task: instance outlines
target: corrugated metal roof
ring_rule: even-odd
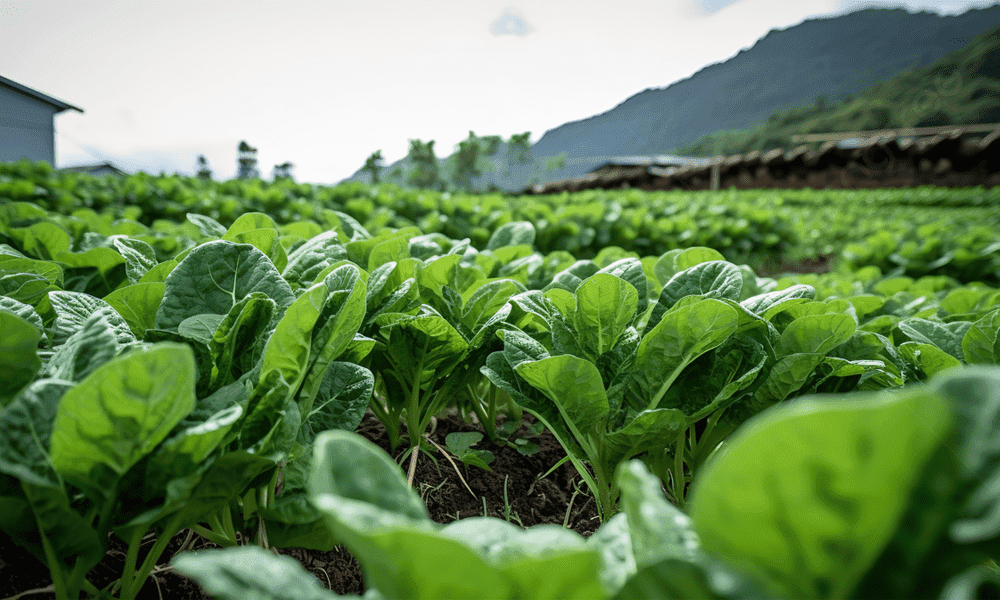
[[[654,167],[662,169],[672,167],[677,167],[708,164],[714,159],[707,157],[691,157],[671,155],[652,155],[650,156],[629,156],[607,157],[605,161],[597,167],[589,171],[592,173],[604,169],[615,167]]]
[[[42,93],[38,91],[13,81],[0,75],[0,86],[7,87],[36,100],[54,107],[59,112],[67,110],[74,110],[83,113],[82,109]]]
[[[76,165],[57,169],[58,172],[68,172],[89,173],[93,174],[103,172],[101,171],[113,173],[119,175],[128,175],[128,173],[122,170],[110,162],[103,162],[101,163]]]
[[[811,176],[810,183],[821,187],[875,185],[903,186],[916,185],[1000,185],[1000,130],[996,130],[979,140],[966,139],[958,132],[953,130],[929,137],[915,138],[873,138],[854,148],[846,148],[834,141],[828,141],[815,150],[805,146],[706,159],[694,164],[664,168],[647,163],[631,166],[609,166],[601,173],[592,173],[581,178],[557,181],[527,189],[523,193],[554,193],[599,187],[614,188],[627,186],[643,189],[703,189],[717,168],[721,187],[759,185],[765,187],[799,185]],[[841,182],[838,168],[862,172],[848,183]]]

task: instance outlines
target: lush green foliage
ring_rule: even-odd
[[[550,524],[522,530],[501,519],[476,517],[441,526],[429,520],[424,507],[387,454],[354,433],[339,431],[324,432],[316,443],[309,495],[328,525],[362,563],[371,598],[829,598],[918,597],[973,598],[997,590],[1000,572],[994,561],[1000,542],[996,490],[1000,444],[996,429],[981,426],[995,420],[1000,408],[1000,371],[993,369],[956,370],[929,386],[918,386],[905,392],[805,397],[752,418],[697,478],[689,516],[664,500],[658,482],[638,460],[623,463],[614,477],[622,493],[622,510],[588,539]],[[301,568],[249,548],[180,555],[173,564],[225,599],[241,598],[252,585],[269,591],[272,598],[288,598],[286,589],[309,589],[316,581]],[[278,578],[263,582],[254,572],[271,563]],[[334,597],[311,590],[306,598]]]
[[[535,227],[534,247],[545,255],[562,249],[577,258],[592,258],[613,245],[639,256],[658,256],[667,251],[701,245],[719,250],[728,260],[760,267],[783,258],[795,260],[823,255],[841,255],[848,267],[876,265],[885,273],[913,276],[944,274],[968,281],[1000,282],[1000,213],[981,209],[1000,207],[1000,191],[981,189],[947,190],[928,188],[906,190],[824,191],[799,190],[684,193],[657,193],[596,191],[529,198],[507,198],[500,195],[456,195],[427,191],[407,191],[388,185],[371,188],[356,183],[330,187],[296,184],[286,179],[267,184],[259,180],[207,181],[195,178],[138,175],[123,179],[75,174],[53,175],[42,162],[0,165],[0,198],[34,203],[63,217],[52,216],[79,246],[87,230],[106,236],[121,234],[142,239],[152,246],[157,260],[163,262],[201,239],[195,223],[178,229],[187,214],[211,216],[226,228],[246,212],[265,212],[288,234],[308,239],[325,230],[341,228],[349,234],[358,226],[374,234],[415,226],[424,234],[439,233],[454,240],[468,238],[474,248],[485,248],[494,232],[509,221],[530,221]]]
[[[962,362],[979,363],[979,351],[997,360],[993,330],[1000,293],[990,288],[966,288],[927,278],[923,285],[945,285],[918,298],[913,294],[922,288],[910,279],[877,279],[868,286],[841,283],[835,297],[827,287],[819,298],[814,287],[789,278],[777,282],[756,277],[751,271],[724,261],[712,250],[695,248],[663,255],[643,278],[640,261],[623,259],[596,273],[582,262],[555,277],[548,291],[523,293],[510,299],[526,316],[516,322],[523,330],[502,332],[505,348],[488,359],[483,373],[541,420],[558,437],[593,492],[606,516],[612,514],[616,492],[610,480],[617,463],[640,453],[671,488],[675,502],[684,506],[685,484],[723,439],[761,409],[803,393],[893,387],[924,378]],[[647,309],[647,286],[661,291]]]
[[[265,212],[280,225],[295,225],[294,231],[305,239],[350,220],[376,235],[388,230],[417,226],[424,234],[439,233],[453,239],[469,238],[472,246],[483,249],[496,229],[511,221],[531,221],[536,229],[535,247],[543,253],[564,250],[580,258],[594,257],[607,246],[618,246],[641,255],[658,255],[671,249],[702,245],[712,246],[734,260],[756,255],[777,255],[789,249],[797,239],[789,224],[770,213],[753,209],[746,204],[707,197],[697,199],[675,194],[589,192],[527,200],[507,198],[499,194],[475,195],[406,190],[387,184],[373,188],[358,183],[332,187],[314,186],[283,180],[267,184],[259,180],[206,181],[195,178],[140,175],[119,179],[67,173],[55,175],[42,164],[14,163],[0,166],[0,198],[28,202],[72,218],[63,225],[76,233],[88,227],[105,235],[113,233],[158,235],[165,238],[162,248],[153,244],[161,260],[170,257],[198,237],[190,227],[179,233],[174,227],[189,214],[210,216],[226,228],[245,212]],[[101,218],[82,208],[101,211]]]
[[[758,206],[741,208],[739,195],[593,193],[512,204],[499,196],[392,196],[392,188],[378,188],[359,199],[354,188],[297,188],[292,184],[228,183],[202,190],[302,190],[345,197],[344,210],[385,201],[364,218],[305,199],[283,203],[276,217],[204,193],[170,205],[146,204],[72,210],[57,190],[86,194],[99,179],[75,187],[35,166],[36,174],[0,182],[10,188],[38,178],[33,197],[62,210],[50,211],[24,201],[0,205],[0,494],[0,530],[49,566],[59,599],[99,593],[85,578],[114,534],[129,546],[122,577],[112,593],[133,598],[173,534],[188,527],[225,547],[248,541],[267,546],[325,549],[347,542],[363,561],[387,565],[418,546],[389,544],[379,522],[390,521],[401,539],[423,540],[471,568],[498,590],[555,596],[562,583],[542,578],[558,567],[577,574],[564,583],[583,595],[613,595],[626,586],[660,585],[661,569],[709,586],[714,561],[669,565],[632,558],[647,575],[617,563],[624,536],[655,536],[650,524],[616,514],[676,514],[630,459],[639,458],[664,484],[673,503],[698,515],[701,482],[727,461],[758,414],[806,394],[880,390],[915,384],[966,364],[1000,364],[1000,290],[947,277],[885,274],[876,267],[774,280],[726,258],[731,246],[672,248],[701,234],[648,238],[659,254],[645,254],[590,239],[602,249],[586,258],[555,248],[562,215],[586,215],[608,236],[631,227],[672,228],[655,210],[685,219],[704,210],[704,228],[732,227],[725,208],[786,224],[781,200],[760,194]],[[431,419],[449,407],[479,419],[491,439],[509,435],[495,426],[500,413],[531,412],[553,432],[598,501],[605,524],[592,542],[555,529],[523,534],[507,525],[482,524],[482,546],[456,542],[477,524],[432,527],[388,458],[371,456],[371,468],[385,487],[375,498],[333,449],[351,446],[351,461],[372,453],[331,430],[352,431],[370,408],[397,444],[405,431],[411,456],[432,451],[422,439]],[[900,517],[929,520],[902,504],[891,512],[864,513],[865,532],[884,545],[847,553],[870,562],[845,565],[821,557],[816,568],[775,571],[748,585],[775,595],[843,596],[855,589],[879,590],[870,561],[906,562],[889,555]],[[907,435],[901,447],[932,460],[951,430],[926,432],[887,407],[884,428]],[[372,573],[378,592],[389,597],[440,594],[455,583],[432,578],[400,581]],[[955,561],[925,571],[937,586],[980,558],[997,554],[960,536]],[[450,224],[445,211],[462,209],[470,236],[460,239],[412,225],[405,213]],[[187,203],[231,212],[225,222],[191,210],[176,222],[139,223],[144,210],[182,210]],[[729,541],[704,529],[705,548],[740,570],[756,560],[755,550],[732,555]],[[975,515],[986,515],[992,498],[966,478],[955,484]],[[139,177],[108,186],[204,185],[200,180]],[[892,476],[924,495],[922,463]],[[464,440],[454,440],[467,462],[487,461]],[[880,441],[886,471],[906,469]],[[824,502],[842,492],[810,476]],[[357,521],[346,518],[340,496],[356,499]],[[973,456],[987,441],[968,443],[968,465],[988,463]],[[149,531],[158,541],[140,562],[140,545]],[[962,395],[943,382],[936,393],[946,399]],[[968,425],[956,426],[954,435],[984,435]],[[940,548],[931,543],[919,561],[931,561]],[[431,555],[402,559],[416,569]],[[786,453],[785,460],[807,460],[806,451]],[[297,221],[280,212],[306,208]]]
[[[794,223],[795,229],[801,232],[799,255],[839,254],[845,274],[863,266],[876,266],[885,274],[918,277],[929,275],[945,275],[963,282],[986,282],[996,286],[1000,281],[1000,201],[1000,194],[991,189],[973,188],[958,190],[924,188],[913,190],[882,190],[844,195],[833,191],[791,191],[757,196],[756,204],[769,207]]]

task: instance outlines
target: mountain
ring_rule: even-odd
[[[775,111],[794,105],[811,104],[821,97],[833,100],[854,94],[908,68],[924,66],[943,55],[963,47],[985,29],[1000,24],[1000,5],[984,9],[975,9],[956,16],[942,16],[928,12],[911,13],[902,9],[884,10],[868,9],[831,18],[812,19],[787,29],[771,31],[750,48],[724,62],[705,67],[689,78],[660,89],[649,89],[631,97],[609,111],[584,120],[568,123],[546,132],[532,148],[534,156],[550,156],[565,152],[568,159],[598,156],[657,154],[683,145],[714,131],[742,128],[762,120]],[[585,173],[592,166],[576,162],[577,174]]]
[[[810,106],[799,106],[785,109],[772,114],[752,128],[713,133],[678,149],[681,154],[734,154],[796,145],[793,135],[799,134],[886,129],[1000,122],[1000,26],[995,26],[979,35],[972,43],[937,59],[925,67],[911,69],[885,80],[842,102],[817,101]]]
[[[789,28],[772,30],[748,49],[723,62],[707,66],[691,76],[663,88],[651,88],[635,94],[607,112],[548,130],[530,149],[535,164],[499,168],[473,181],[473,185],[483,187],[491,183],[506,189],[519,189],[533,180],[541,182],[578,176],[607,161],[608,157],[662,154],[715,132],[746,128],[787,107],[815,104],[818,99],[839,102],[907,69],[926,66],[935,60],[966,45],[986,29],[1000,25],[1000,4],[951,16],[900,9],[868,9],[832,17],[810,19]],[[547,170],[541,165],[559,155],[565,159],[564,167]],[[387,167],[405,172],[409,165],[405,159]],[[360,172],[350,179],[365,180]]]

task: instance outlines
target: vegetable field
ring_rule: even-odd
[[[992,189],[684,193],[592,192],[528,198],[445,194],[356,185],[329,187],[260,180],[217,182],[174,176],[99,179],[19,162],[0,170],[0,596],[46,597],[397,598],[994,598],[1000,587],[1000,192]]]

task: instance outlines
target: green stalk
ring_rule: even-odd
[[[566,454],[573,465],[592,493],[597,504],[597,509],[599,514],[603,514],[604,510],[603,496],[601,493],[601,487],[584,463],[570,453]]]
[[[473,399],[472,405],[474,410],[488,437],[491,441],[495,441],[497,437],[495,423],[495,419],[496,415],[495,410],[490,410],[491,408],[495,409],[495,402],[490,392],[487,393],[488,401],[487,407],[485,411],[482,405],[482,400],[475,392],[472,385],[470,384],[466,386]]]
[[[557,408],[564,422],[567,426],[585,455],[588,462],[594,470],[595,476],[591,477],[585,466],[579,463],[577,459],[571,458],[575,467],[588,484],[598,504],[598,511],[601,516],[602,523],[606,520],[605,513],[611,509],[610,487],[603,473],[600,448],[600,442],[593,439],[589,434],[585,435],[580,431],[561,405],[556,403]],[[567,453],[571,455],[567,445],[560,441]]]
[[[257,533],[257,544],[265,549],[269,547],[267,539],[266,528],[263,517],[257,509],[258,524]],[[257,494],[258,500],[258,508],[267,508],[269,505],[268,498],[273,499],[273,487],[269,484],[268,488],[259,489]]]
[[[521,421],[523,417],[523,408],[511,397],[505,393],[504,394],[507,399],[505,403],[505,412],[507,412],[509,416],[517,421]],[[489,383],[491,390],[491,392],[494,396],[494,402],[497,395],[501,394],[501,390],[491,383]]]
[[[389,437],[390,447],[394,449],[398,446],[399,441],[398,422],[394,423],[390,416],[381,403],[377,401],[374,395],[369,402],[369,406],[374,414],[384,426]]]
[[[233,507],[236,506],[238,510],[242,505],[242,501],[239,497],[234,500],[232,500],[223,507],[222,514],[224,518],[222,522],[226,535],[232,539],[234,546],[238,544],[238,537],[233,514]],[[246,517],[241,514],[241,525]]]
[[[132,535],[128,541],[128,546],[125,564],[122,571],[122,576],[120,580],[121,589],[123,594],[127,592],[131,587],[135,572],[139,552],[141,545],[142,539],[148,529],[144,530],[136,527]]]
[[[710,416],[707,422],[706,427],[701,436],[700,442],[703,442],[707,439],[711,439],[710,437],[712,432],[715,428],[722,415],[726,409],[724,409],[717,411]],[[702,448],[698,447],[692,446],[692,452],[696,457],[700,452]]]
[[[66,582],[63,575],[62,563],[56,555],[54,549],[48,539],[41,527],[41,523],[39,523],[39,528],[44,551],[49,567],[51,577],[52,577],[56,600],[69,600],[70,596],[66,586]],[[76,596],[80,595],[77,592]]]
[[[97,525],[97,530],[102,537],[105,537],[110,530],[108,524],[111,518],[111,514],[114,507],[117,496],[117,481],[106,496],[107,500],[101,505]],[[79,592],[82,586],[82,582],[85,578],[87,570],[78,558],[65,583],[65,591],[75,597]]]
[[[683,370],[692,361],[686,361],[678,366],[663,383],[660,387],[647,408],[647,410],[652,410],[658,408],[658,405],[667,391]]]
[[[199,525],[194,525],[190,528],[204,538],[220,546],[224,547],[235,546],[236,544],[229,539]]]
[[[682,435],[677,441],[675,451],[673,473],[672,472],[673,494],[675,499],[678,503],[679,508],[684,509],[685,507],[684,489],[685,483],[683,469],[683,452],[684,440]]]
[[[91,597],[96,597],[100,595],[100,590],[93,584],[88,580],[84,578],[81,583],[82,583],[82,589]]]
[[[606,522],[610,517],[609,513],[613,511],[613,496],[610,482],[608,482],[606,475],[600,461],[592,461],[591,465],[593,469],[598,488],[599,504],[599,514],[601,523]]]
[[[166,549],[173,536],[182,529],[182,518],[183,514],[179,512],[171,520],[158,537],[139,569],[135,572],[125,571],[123,578],[129,582],[127,587],[123,585],[121,597],[122,600],[132,600],[136,597],[148,578],[157,561]]]
[[[693,452],[693,457],[690,465],[692,472],[706,462],[711,455],[722,441],[737,428],[732,424],[718,425],[723,411],[713,415],[710,419],[707,427],[700,437],[696,452]]]
[[[68,598],[75,598],[79,595],[79,591],[83,586],[83,582],[86,581],[85,577],[87,569],[78,557],[65,583],[65,588],[64,592],[68,593]]]
[[[226,541],[231,541],[234,539],[229,536],[218,514],[212,514],[207,519],[209,530]],[[229,543],[222,545],[230,545]]]
[[[210,529],[206,529],[198,525],[193,526],[199,534],[224,547],[234,546],[238,545],[238,541],[231,517],[231,513],[228,504],[222,509],[222,519],[218,513],[211,514],[207,520]]]
[[[277,484],[279,473],[282,473],[285,465],[283,460],[281,461],[273,477],[266,490],[267,494],[263,500],[263,506],[266,507],[272,506],[275,502]]]
[[[419,378],[413,385],[410,397],[407,401],[407,415],[406,417],[411,448],[410,466],[408,470],[407,483],[410,488],[414,478],[419,448],[420,434],[421,430],[420,428],[419,401],[420,383]],[[417,372],[421,374],[422,370],[423,359],[421,359],[419,368]]]
[[[427,340],[423,352],[415,370],[416,376],[415,380],[412,384],[410,396],[407,400],[406,404],[407,416],[406,418],[411,448],[419,446],[420,437],[423,432],[419,427],[421,419],[420,410],[420,388],[423,370],[423,366],[426,356],[427,347],[431,341]]]
[[[600,488],[587,467],[575,456],[569,450],[569,445],[542,415],[529,409],[524,409],[537,418],[547,430],[551,432],[566,452],[566,457],[573,465],[592,493],[598,506],[597,506],[599,514],[603,514],[602,502],[602,498],[600,494]],[[579,437],[577,441],[583,441]],[[574,433],[576,428],[572,428]],[[584,450],[586,453],[586,446]]]

